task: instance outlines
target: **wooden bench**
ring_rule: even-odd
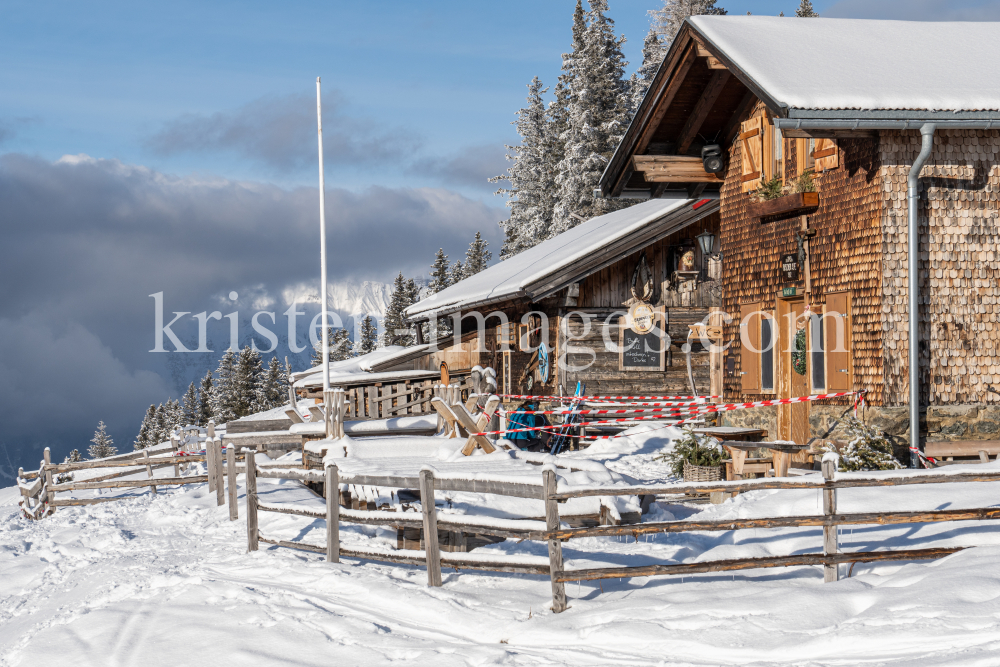
[[[744,479],[750,474],[762,473],[766,476],[773,468],[773,462],[771,458],[746,458],[743,462],[741,474],[737,474],[734,469],[734,459],[725,459],[721,462],[726,465],[726,479],[730,481]]]
[[[989,462],[989,456],[1000,457],[1000,440],[968,440],[964,441],[938,442],[926,442],[924,452],[926,456],[941,460],[943,464],[954,462],[955,457],[978,457],[980,461],[984,463]]]

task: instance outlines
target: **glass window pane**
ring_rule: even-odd
[[[812,331],[810,343],[812,375],[812,386],[814,390],[824,389],[826,385],[825,380],[825,359],[823,351],[823,344],[824,340],[823,331],[823,320],[818,318],[813,320],[810,329]]]
[[[760,343],[761,347],[761,387],[762,391],[773,391],[774,386],[773,359],[774,352],[772,338],[772,321],[769,317],[760,317],[761,327]]]

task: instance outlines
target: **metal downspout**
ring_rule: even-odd
[[[920,172],[931,153],[936,126],[932,122],[921,126],[922,143],[921,149],[910,170],[908,177],[908,261],[909,375],[910,401],[910,468],[919,468],[920,420],[919,351],[919,275],[918,271],[919,249],[919,197],[918,180]]]

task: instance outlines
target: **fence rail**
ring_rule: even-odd
[[[461,479],[454,476],[436,477],[432,469],[421,470],[420,477],[358,475],[341,475],[336,465],[329,465],[324,472],[286,469],[258,470],[248,458],[248,549],[257,550],[259,542],[323,553],[331,563],[347,557],[426,566],[429,586],[441,586],[441,565],[460,568],[549,575],[552,589],[554,612],[567,609],[565,582],[641,576],[680,575],[764,568],[823,565],[825,582],[838,580],[840,563],[936,559],[969,547],[951,547],[842,553],[837,542],[837,526],[869,524],[882,525],[1000,519],[1000,507],[904,512],[837,513],[836,490],[847,488],[1000,481],[1000,473],[976,472],[945,475],[919,471],[880,477],[836,477],[836,458],[828,455],[822,463],[823,480],[772,478],[756,481],[557,489],[555,468],[545,466],[538,485],[479,479]],[[620,567],[565,569],[561,544],[569,539],[631,535],[653,534],[789,527],[823,527],[823,540],[821,553]],[[823,495],[823,514],[706,521],[672,521],[630,525],[562,528],[559,516],[559,503],[572,498],[651,494],[740,492],[762,489],[819,490]],[[507,520],[503,526],[489,517],[439,517],[434,502],[435,490],[469,491],[543,500],[545,505],[544,530],[541,521],[528,519]],[[523,540],[545,541],[548,547],[548,565],[514,560],[462,557],[440,553],[437,536],[438,530],[458,531]],[[341,548],[339,535],[341,523],[419,527],[423,530],[424,551],[394,552]],[[341,509],[338,491],[342,483],[398,488],[419,488],[422,514]],[[324,483],[328,502],[324,511],[261,503],[256,494],[257,477],[292,479]],[[264,537],[259,531],[257,513],[263,510],[327,520],[327,545],[312,545]]]

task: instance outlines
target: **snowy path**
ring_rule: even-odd
[[[85,665],[378,665],[407,661],[416,665],[703,665],[852,664],[993,665],[1000,649],[1000,527],[982,523],[858,528],[844,533],[843,544],[866,548],[991,543],[933,563],[858,566],[852,579],[824,586],[819,568],[800,568],[674,578],[648,578],[567,585],[571,608],[560,616],[551,614],[548,578],[446,570],[442,589],[428,589],[422,568],[354,561],[328,566],[319,555],[274,548],[245,553],[245,521],[231,521],[202,484],[87,508],[63,508],[43,522],[30,522],[17,517],[16,488],[0,489],[0,665],[66,664]],[[818,529],[668,535],[637,545],[611,539],[578,540],[565,545],[575,568],[591,562],[636,564],[653,559],[709,559],[818,550]],[[996,504],[1000,484],[968,484],[906,489],[869,489],[842,496],[845,512],[854,504],[954,507]],[[815,512],[815,491],[751,493],[703,512],[702,518]],[[264,534],[321,542],[324,522],[283,515],[261,515]],[[259,480],[269,499],[321,505],[321,501],[300,486]],[[356,528],[344,531],[344,545],[385,546],[387,532]],[[544,553],[544,545],[508,542],[491,548],[510,553]]]

